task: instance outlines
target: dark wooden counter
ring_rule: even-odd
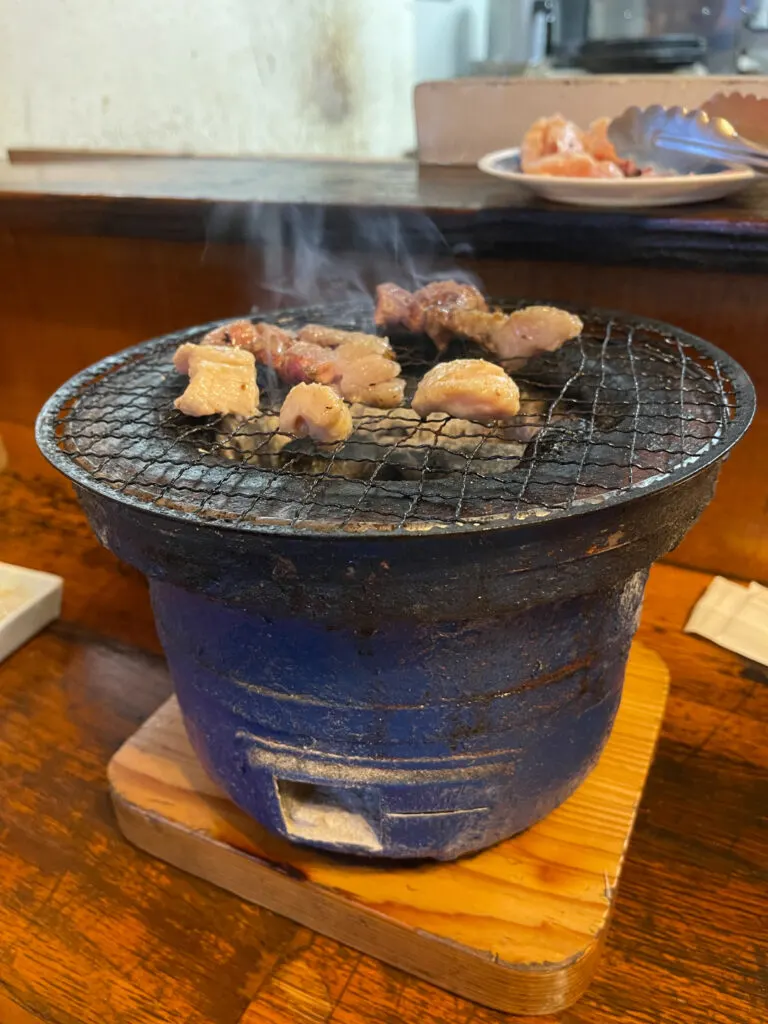
[[[61,574],[65,579],[63,618],[0,665],[0,1021],[4,1024],[500,1024],[514,1020],[471,1005],[153,859],[126,844],[115,826],[104,773],[109,757],[170,692],[143,580],[98,546],[67,487],[37,455],[29,428],[0,423],[11,466],[0,477],[0,559]],[[768,1019],[765,916],[768,909],[766,802],[768,798],[768,672],[680,630],[689,610],[709,580],[702,574],[663,565],[652,572],[640,635],[670,665],[672,688],[664,728],[622,877],[614,919],[596,981],[576,1007],[557,1018],[536,1018],[539,1024],[753,1024]]]
[[[415,251],[436,246],[435,234],[424,230],[424,211],[438,227],[451,250],[471,258],[563,260],[593,263],[688,267],[750,272],[768,270],[768,182],[757,183],[741,194],[717,203],[653,210],[590,210],[559,206],[530,198],[523,190],[467,167],[420,167],[415,162],[360,163],[317,160],[148,158],[60,163],[0,164],[0,226],[49,231],[173,240],[246,241],[252,238],[253,220],[248,209],[257,206],[287,211],[300,207],[305,216],[321,213],[317,243],[329,249],[381,246],[382,232],[396,213],[402,243]],[[366,219],[383,227],[360,231],[360,216],[365,211]]]

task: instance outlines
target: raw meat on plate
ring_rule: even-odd
[[[621,159],[608,136],[609,117],[595,119],[586,131],[582,131],[576,124],[558,114],[551,117],[540,118],[532,124],[524,136],[520,151],[521,170],[527,174],[587,178],[621,178],[638,176],[641,172],[632,161]]]

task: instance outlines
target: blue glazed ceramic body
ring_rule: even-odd
[[[343,629],[305,620],[248,613],[162,583],[151,586],[156,619],[192,744],[210,773],[240,805],[270,829],[296,840],[340,851],[398,857],[451,858],[488,845],[529,826],[563,801],[594,765],[608,735],[618,706],[628,649],[636,627],[646,574],[640,571],[618,587],[496,618],[436,623],[403,622],[376,629]]]
[[[713,492],[715,467],[665,494],[550,525],[449,536],[331,537],[248,532],[196,525],[129,507],[79,488],[79,497],[101,542],[149,577],[157,624],[191,741],[206,768],[239,805],[270,829],[300,843],[366,856],[450,859],[490,845],[531,825],[565,800],[594,765],[609,734],[620,699],[625,664],[637,623],[648,566],[683,536]]]

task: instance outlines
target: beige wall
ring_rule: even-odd
[[[400,155],[413,145],[411,92],[414,78],[412,0],[0,0],[0,147],[96,148],[220,154],[271,153],[383,157]]]

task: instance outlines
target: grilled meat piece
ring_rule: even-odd
[[[336,381],[343,397],[349,401],[388,407],[399,404],[402,399],[405,383],[399,376],[401,368],[399,364],[389,357],[370,351],[367,346],[353,341],[334,350],[334,360],[336,371]],[[389,383],[389,388],[381,387]],[[390,383],[398,380],[397,384]]]
[[[438,318],[427,319],[432,311],[477,310],[487,310],[486,300],[474,286],[449,280],[432,282],[412,294],[392,283],[380,284],[377,289],[377,301],[374,319],[378,326],[401,327],[413,333],[428,333],[441,351],[450,342],[452,335],[443,328]]]
[[[490,312],[482,294],[472,286],[452,281],[436,281],[412,294],[391,283],[381,284],[377,290],[376,322],[381,325],[405,327],[409,331],[427,334],[443,352],[452,339],[458,337],[474,341],[502,359],[528,358],[543,351],[552,351],[581,332],[583,325],[577,317],[553,307],[531,307],[508,315],[501,312]]]
[[[174,356],[174,365],[178,372],[189,376],[189,384],[181,396],[173,404],[182,412],[190,416],[205,416],[217,414],[235,414],[245,417],[253,416],[258,411],[259,395],[256,380],[254,355],[246,350],[213,346],[204,346],[188,343],[179,347]]]
[[[388,339],[361,332],[348,331],[317,324],[311,324],[304,327],[299,331],[297,336],[300,341],[310,342],[325,347],[336,348],[343,345],[354,344],[373,352],[394,358]]]
[[[252,335],[250,339],[245,345],[253,354],[258,364],[274,367],[277,371],[294,341],[292,335],[275,325],[261,322],[252,326]],[[242,338],[246,338],[245,331]]]
[[[259,364],[272,367],[284,382],[290,384],[316,381],[330,384],[336,377],[332,353],[324,347],[307,340],[298,340],[295,336],[275,325],[263,322],[255,324],[241,319],[217,328],[205,336],[201,344],[205,346],[230,346],[251,352]]]
[[[402,400],[405,383],[399,376],[401,370],[387,339],[358,332],[349,332],[317,325],[309,325],[300,331],[298,339],[281,328],[267,323],[252,324],[248,321],[238,321],[211,331],[202,341],[206,347],[233,347],[251,352],[258,363],[272,367],[283,382],[290,385],[315,382],[331,386],[349,401],[361,401],[383,408],[396,407]]]
[[[206,334],[200,344],[204,346],[231,347],[245,350],[251,352],[258,363],[276,367],[280,365],[286,351],[294,341],[293,336],[275,325],[262,322],[255,324],[247,320],[239,320],[218,327]]]
[[[338,374],[334,354],[321,346],[308,342],[292,340],[284,349],[280,358],[272,363],[281,380],[288,384],[317,382],[323,384],[332,384],[338,379]]]
[[[511,313],[458,310],[447,312],[432,310],[430,316],[438,319],[444,330],[452,335],[469,339],[479,344],[492,354],[503,360],[526,359],[546,351],[553,351],[582,332],[583,323],[577,316],[554,307],[540,306],[531,306]]]
[[[306,376],[300,379],[317,381],[331,385],[348,401],[363,402],[385,408],[401,404],[406,382],[400,378],[401,367],[394,359],[392,350],[387,340],[357,332],[347,332],[311,325],[312,329],[306,328],[300,332],[300,338],[324,336],[326,343],[332,338],[337,344],[332,348],[322,346],[313,342],[302,340],[291,344],[289,351]],[[280,377],[290,380],[284,367],[277,367]]]
[[[328,386],[317,383],[299,383],[290,390],[280,410],[279,425],[281,432],[296,437],[310,437],[320,443],[332,443],[342,441],[349,437],[353,429],[352,418],[349,408],[338,394]]]
[[[415,333],[419,330],[418,321],[419,311],[416,307],[414,295],[403,288],[393,283],[384,283],[377,286],[376,293],[377,300],[374,315],[374,322],[381,327],[402,327]]]
[[[406,381],[401,377],[396,377],[390,380],[369,384],[364,386],[350,387],[347,395],[348,401],[358,401],[370,406],[380,409],[391,409],[400,405],[403,400]]]
[[[510,420],[518,413],[520,405],[519,392],[515,383],[500,366],[481,359],[459,359],[437,364],[422,378],[412,402],[412,407],[422,418],[433,412],[445,412],[454,417],[482,423],[497,420]]]
[[[213,331],[203,339],[203,345],[232,345],[251,352],[259,364],[272,367],[284,382],[292,385],[296,383],[316,381],[323,383],[331,383],[336,375],[331,352],[317,344],[298,340],[288,332],[275,325],[263,322],[252,324],[248,321],[238,321]]]
[[[225,324],[210,331],[202,339],[201,344],[205,346],[228,346],[250,350],[256,330],[256,326],[248,320],[242,319]]]

